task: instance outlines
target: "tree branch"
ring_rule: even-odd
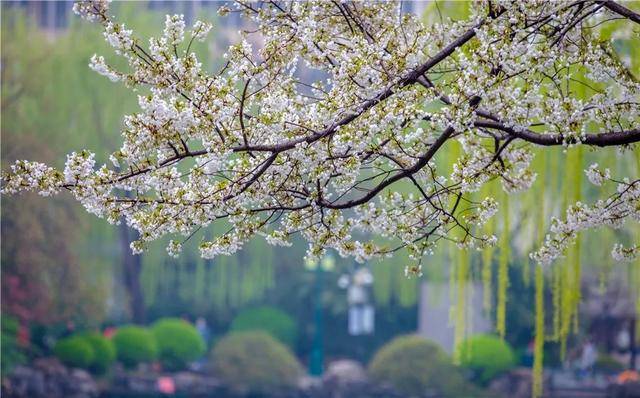
[[[611,11],[624,17],[640,25],[640,14],[637,13],[628,8],[625,7],[614,1],[609,0],[605,1],[601,1],[602,4]]]
[[[365,203],[374,197],[386,187],[406,177],[408,177],[414,174],[425,166],[429,162],[444,143],[453,135],[454,131],[453,127],[447,127],[433,144],[429,148],[425,154],[411,167],[383,181],[362,197],[338,204],[327,202],[319,202],[319,206],[335,209],[343,209],[353,207]]]
[[[340,127],[348,124],[379,103],[392,96],[398,89],[417,82],[420,77],[452,54],[455,50],[463,45],[476,36],[476,30],[486,22],[482,21],[468,30],[461,36],[445,47],[427,61],[406,74],[395,84],[391,85],[360,105],[357,109],[353,111],[348,115],[332,124],[328,127],[314,134],[274,145],[247,145],[231,148],[235,152],[256,151],[279,152],[294,148],[297,145],[304,142],[310,144],[332,134]],[[503,11],[495,15],[500,16]]]
[[[561,145],[565,142],[571,144],[577,143],[576,139],[566,138],[559,134],[540,134],[527,129],[518,131],[501,123],[492,121],[478,121],[474,122],[475,127],[494,129],[506,132],[510,135],[528,142],[543,146],[550,146]],[[637,128],[629,130],[617,132],[610,132],[599,134],[587,134],[581,141],[582,144],[601,147],[627,145],[640,141],[640,129]]]

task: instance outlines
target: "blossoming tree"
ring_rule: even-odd
[[[96,54],[90,61],[91,69],[138,92],[140,111],[124,118],[123,146],[111,156],[112,166],[95,167],[94,154],[84,151],[71,153],[62,172],[36,162],[18,161],[2,177],[4,194],[32,190],[46,196],[68,189],[88,211],[115,224],[123,220],[141,235],[131,246],[133,252],[143,252],[147,243],[170,234],[169,254],[178,255],[182,242],[210,224],[226,225],[226,232],[200,243],[201,255],[208,258],[234,253],[257,234],[272,244],[288,246],[293,235],[302,235],[309,243],[308,256],[320,256],[328,247],[360,261],[406,249],[415,263],[407,268],[409,274],[419,274],[421,261],[440,241],[452,241],[462,250],[493,246],[497,238],[482,227],[498,211],[497,191],[483,198],[474,193],[494,180],[509,194],[529,188],[537,176],[530,166],[535,153],[552,146],[601,148],[618,147],[628,163],[639,155],[635,145],[640,139],[640,84],[636,73],[601,34],[603,27],[623,21],[627,35],[638,35],[640,15],[620,3],[609,1],[483,1],[473,5],[469,18],[460,21],[444,20],[425,27],[415,15],[403,13],[398,2],[238,2],[236,10],[251,20],[256,29],[226,51],[224,68],[208,73],[190,49],[194,40],[205,40],[211,24],[198,21],[188,30],[181,15],[167,16],[163,35],[145,43],[110,15],[107,0],[77,2],[74,9],[81,16],[103,26],[105,38],[129,67],[117,70]],[[542,267],[561,257],[582,230],[603,226],[619,228],[628,220],[640,221],[640,177],[619,174],[594,164],[585,171],[590,182],[602,188],[602,197],[593,204],[570,204],[564,217],[552,220],[551,232],[531,257]],[[611,247],[615,260],[631,260],[640,253],[639,245]],[[451,173],[440,166],[437,157],[449,147],[458,151]],[[296,70],[303,67],[321,71],[322,80],[304,81]],[[254,49],[250,40],[256,36],[263,42]]]

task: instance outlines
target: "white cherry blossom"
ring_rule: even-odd
[[[39,163],[19,161],[2,174],[3,194],[34,190],[46,196],[67,189],[90,212],[113,223],[125,222],[141,236],[130,246],[135,253],[143,252],[151,241],[169,236],[168,254],[177,256],[185,239],[213,225],[224,226],[224,232],[200,243],[200,254],[207,258],[235,253],[256,236],[273,245],[289,246],[295,234],[309,242],[308,256],[320,256],[329,248],[361,261],[405,250],[415,264],[407,267],[408,274],[421,275],[420,263],[441,241],[453,241],[460,249],[483,248],[495,243],[497,237],[481,229],[498,211],[498,201],[490,196],[478,200],[475,193],[491,181],[498,181],[508,194],[530,188],[537,176],[531,165],[536,149],[552,146],[629,147],[640,141],[640,85],[607,42],[599,39],[600,30],[615,16],[633,27],[639,15],[613,1],[481,1],[473,5],[468,19],[423,24],[417,15],[400,13],[398,2],[237,2],[235,11],[250,19],[256,28],[247,32],[222,55],[226,63],[219,71],[208,71],[190,48],[192,40],[205,40],[213,25],[199,20],[190,29],[181,15],[168,15],[161,35],[144,41],[109,14],[108,0],[79,1],[73,8],[80,16],[102,26],[105,39],[128,66],[117,70],[98,55],[91,58],[89,67],[112,81],[123,83],[138,94],[139,111],[123,117],[122,146],[108,157],[113,167],[95,165],[94,155],[83,150],[70,154],[63,172]],[[587,177],[596,186],[616,186],[618,190],[590,205],[578,203],[567,208],[565,219],[556,219],[543,246],[532,257],[544,265],[561,256],[580,231],[604,226],[618,229],[627,220],[638,222],[640,187],[638,176],[612,180],[612,171],[593,165],[586,170]],[[637,248],[615,247],[612,253],[617,260],[637,254]],[[592,91],[587,95],[577,96],[570,83],[579,80]],[[445,167],[442,160],[455,146],[457,155]],[[221,6],[220,16],[232,11]]]

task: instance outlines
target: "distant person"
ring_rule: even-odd
[[[595,346],[591,341],[592,340],[587,340],[583,346],[581,355],[578,362],[578,366],[580,371],[580,376],[585,377],[593,372],[593,368],[597,360],[598,356],[597,350]]]
[[[208,347],[209,343],[211,337],[211,333],[209,327],[205,318],[203,317],[198,317],[196,321],[195,326],[198,332]]]
[[[203,317],[198,317],[195,323],[195,327],[204,342],[206,347],[210,347],[209,346],[211,335],[210,329],[205,318]],[[197,371],[202,371],[206,367],[207,361],[207,356],[203,355],[202,357],[192,364],[192,370]]]

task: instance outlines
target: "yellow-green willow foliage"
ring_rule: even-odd
[[[450,252],[450,286],[451,302],[454,304],[450,318],[453,322],[454,328],[454,350],[453,357],[454,363],[459,363],[461,359],[460,356],[463,342],[467,335],[467,318],[470,313],[468,299],[470,295],[471,265],[471,255],[469,251],[463,249],[459,249],[456,242],[452,242],[449,246]],[[453,165],[463,152],[460,144],[456,142],[451,145],[446,153],[446,159],[442,159],[446,165],[445,170],[449,171],[453,169]],[[469,201],[474,201],[474,195],[466,194],[466,200],[459,201],[454,216],[459,216],[466,208],[470,206]],[[461,227],[456,227],[452,232],[452,236],[457,242],[461,242],[465,237],[465,232]],[[457,199],[451,199],[450,208],[454,208]]]
[[[561,282],[562,272],[564,268],[560,263],[552,268],[552,272],[553,322],[553,329],[552,340],[558,341],[560,337],[560,329],[561,297],[562,289]],[[559,171],[560,156],[556,153],[551,154],[551,155],[551,166],[550,164],[551,174],[549,190],[552,197],[556,197],[558,187],[559,177],[558,169]]]
[[[640,332],[640,259],[635,261],[635,278],[631,280],[633,280],[635,284],[636,288],[636,323],[635,330]],[[640,333],[636,332],[636,338],[637,342],[640,342]],[[640,228],[638,228],[638,233],[640,236]]]
[[[560,295],[559,300],[559,305],[556,309],[559,313],[559,337],[561,345],[561,356],[563,359],[566,352],[566,342],[573,323],[574,328],[577,323],[578,307],[580,296],[580,285],[581,281],[580,276],[581,271],[580,256],[580,235],[576,240],[575,245],[570,247],[567,252],[566,257],[555,266],[559,268],[558,279],[558,283],[556,295]],[[569,150],[565,160],[565,176],[563,207],[564,208],[580,199],[580,193],[582,170],[582,148]]]
[[[535,269],[534,290],[535,288],[535,319],[534,342],[534,358],[533,371],[532,396],[537,397],[542,395],[543,388],[542,384],[543,376],[544,347],[545,337],[545,313],[544,290],[544,274],[542,266],[538,265],[534,265]],[[536,230],[537,234],[537,239],[539,242],[543,241],[545,232],[546,214],[547,163],[549,157],[546,151],[537,155],[542,160],[538,166],[539,173],[538,178],[539,205]],[[552,168],[552,173],[556,170]]]
[[[524,242],[523,252],[528,253],[536,249],[537,242],[542,242],[546,233],[547,211],[547,187],[549,183],[547,173],[549,158],[549,150],[537,150],[533,162],[533,168],[537,173],[537,177],[531,190],[536,194],[526,194],[522,201],[525,207],[522,211],[528,219],[528,229],[531,237],[535,237],[535,239],[528,239]],[[535,264],[532,258],[521,262],[522,268],[522,276],[525,287],[529,287],[531,283],[531,273]]]
[[[394,283],[393,274],[398,273],[397,268],[382,262],[372,262],[371,268],[375,283],[372,285],[373,294],[376,302],[380,305],[389,305],[392,299],[395,290],[394,287]]]
[[[547,189],[549,182],[547,177],[548,175],[548,167],[547,163],[550,157],[548,151],[544,151],[536,157],[540,159],[540,163],[537,169],[538,172],[536,192],[539,194],[535,196],[538,200],[537,217],[531,217],[531,219],[536,221],[536,227],[535,229],[537,238],[537,242],[542,242],[545,236],[547,219],[548,215],[547,210]],[[552,173],[556,173],[555,172],[552,168]],[[534,195],[529,195],[533,197]]]
[[[426,23],[431,24],[438,22],[444,19],[449,18],[460,20],[467,18],[471,13],[469,7],[473,5],[473,1],[467,0],[454,0],[452,1],[433,1],[429,3],[425,10],[424,18]]]
[[[500,213],[502,218],[503,224],[499,242],[499,259],[497,281],[497,291],[496,328],[497,333],[503,338],[506,332],[506,308],[508,284],[508,269],[510,258],[510,223],[509,196],[503,189],[500,207]]]
[[[542,395],[543,357],[544,351],[545,329],[545,320],[544,309],[545,305],[544,300],[544,276],[542,266],[536,264],[535,269],[535,329],[534,352],[532,395],[537,397]]]
[[[470,256],[466,250],[457,250],[456,285],[455,313],[454,346],[454,363],[459,363],[461,359],[461,350],[466,336],[468,307],[468,296],[472,292],[468,292],[468,285],[470,273]]]
[[[493,257],[494,247],[488,247],[482,251],[482,255],[481,275],[483,291],[483,309],[487,312],[491,312],[492,294]],[[495,230],[495,217],[493,217],[483,226],[483,232],[488,236],[494,234]],[[489,183],[484,185],[481,191],[481,199],[488,197],[496,187],[495,183]]]
[[[225,312],[243,305],[263,298],[274,285],[274,250],[263,241],[255,240],[247,244],[244,251],[234,256],[221,256],[214,261],[203,259],[197,255],[197,242],[187,242],[183,255],[178,259],[167,258],[160,249],[150,251],[143,259],[143,267],[141,277],[146,306],[161,305],[168,300],[178,300],[183,304],[187,304],[197,312],[221,311]]]
[[[404,266],[412,262],[407,255],[398,253],[392,257],[373,261],[370,264],[374,280],[372,288],[375,301],[377,305],[387,306],[392,303],[397,304],[403,307],[409,307],[415,305],[418,297],[419,279],[410,279],[406,278],[403,272]],[[429,256],[428,262],[424,264],[425,269],[429,272],[435,267],[440,265]]]

